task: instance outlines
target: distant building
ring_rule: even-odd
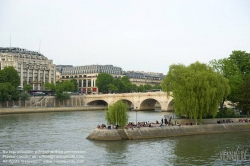
[[[56,70],[56,82],[60,82],[61,80],[61,73]]]
[[[148,72],[140,71],[127,71],[123,73],[124,75],[128,76],[130,81],[131,81],[131,83],[138,85],[136,86],[148,84],[152,86],[156,85],[161,83],[161,82],[165,76],[161,73]]]
[[[73,67],[73,65],[56,65],[56,70],[61,73],[62,73],[62,71],[64,68]]]
[[[138,85],[136,86],[142,85],[149,84],[153,86],[157,84],[161,84],[162,79],[166,76],[161,73],[146,72],[140,71],[141,72],[135,71],[123,71],[122,68],[111,65],[97,65],[75,66],[73,67],[69,65],[57,65],[57,68],[61,70],[61,76],[59,72],[58,74],[57,72],[57,80],[63,81],[64,80],[69,80],[73,78],[77,80],[79,88],[79,92],[80,91],[84,93],[98,93],[98,89],[96,85],[96,80],[99,73],[106,73],[111,75],[115,78],[120,78],[124,76],[128,76],[131,83]]]
[[[6,66],[12,66],[17,70],[20,77],[20,85],[21,89],[25,84],[30,84],[33,86],[33,90],[43,90],[44,88],[43,86],[45,82],[55,83],[56,78],[56,66],[54,65],[52,60],[50,60],[39,52],[31,51],[25,49],[13,47],[6,48],[0,47],[0,69],[2,69]]]
[[[98,93],[98,89],[96,85],[96,80],[99,73],[106,73],[111,75],[116,78],[120,78],[124,75],[123,74],[122,68],[111,65],[88,65],[86,66],[82,66],[66,67],[62,69],[61,78],[62,82],[64,80],[69,80],[73,78],[74,78],[78,81],[79,91],[83,92],[84,93]]]

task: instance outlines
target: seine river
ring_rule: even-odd
[[[145,166],[178,165],[182,166],[193,165],[250,165],[250,132],[229,133],[209,135],[184,136],[159,139],[125,140],[127,141],[92,141],[85,139],[96,127],[99,124],[105,123],[105,111],[80,111],[78,112],[33,113],[25,114],[0,115],[0,165],[66,165],[85,165],[89,166],[96,165],[120,165]],[[167,112],[146,111],[137,113],[138,121],[151,121],[160,120]],[[131,111],[129,121],[136,121],[136,113]]]

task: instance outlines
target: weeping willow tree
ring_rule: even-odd
[[[106,113],[106,119],[109,124],[117,124],[122,127],[123,127],[127,124],[128,120],[128,115],[127,113],[128,109],[127,104],[121,101],[117,101],[117,102],[110,106],[109,107],[108,111]]]
[[[194,118],[196,122],[199,117],[200,123],[202,123],[202,117],[204,116],[211,115],[215,117],[217,113],[218,107],[222,99],[228,95],[230,90],[228,80],[223,77],[220,73],[216,72],[210,67],[208,65],[197,62],[187,66],[180,64],[176,65],[176,64],[170,66],[168,73],[162,82],[162,86],[163,90],[167,92],[168,96],[171,95],[174,99],[174,108],[176,115],[186,115],[191,118]]]

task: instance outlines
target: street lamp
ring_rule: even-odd
[[[138,112],[137,108],[139,107],[136,107],[134,111],[136,112],[136,126],[137,124],[137,110]]]

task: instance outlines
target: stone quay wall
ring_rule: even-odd
[[[0,104],[0,108],[12,108],[13,106],[24,107],[62,107],[69,106],[80,107],[85,105],[83,95],[74,96],[70,96],[72,97],[68,100],[62,101],[57,100],[54,96],[40,96],[30,97],[29,100],[10,101],[2,102]]]
[[[145,127],[130,129],[95,129],[86,139],[93,140],[111,141],[118,140],[131,140],[138,139],[159,138],[163,138],[177,136],[193,135],[206,134],[224,133],[231,132],[235,132],[250,131],[250,123],[226,123],[222,124],[206,124],[202,125],[176,126],[152,127]]]
[[[80,111],[98,110],[103,110],[107,107],[98,107],[100,106],[95,107],[91,106],[92,107],[87,106],[83,106],[81,107],[50,107],[44,108],[46,107],[41,107],[23,108],[1,108],[0,111],[0,115],[3,114],[12,114],[29,113],[35,113],[52,112],[63,112]]]

